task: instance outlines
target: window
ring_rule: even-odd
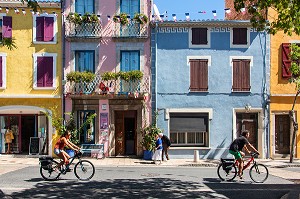
[[[93,110],[80,110],[76,113],[78,113],[78,120],[77,125],[78,123],[78,129],[82,126],[84,127],[80,129],[79,134],[79,140],[80,144],[95,144],[95,118],[92,119],[92,121],[86,124],[88,117],[95,113],[95,111]],[[83,125],[84,124],[86,125]]]
[[[12,17],[10,16],[1,16],[0,14],[0,34],[1,38],[12,38]]]
[[[208,137],[209,113],[181,113],[177,112],[179,113],[170,113],[170,137],[172,144],[172,146],[203,146],[207,147],[209,146]]]
[[[131,18],[133,18],[135,14],[136,13],[140,13],[140,6],[139,4],[140,0],[121,0],[121,7],[120,5],[121,9],[120,12],[122,13],[126,13],[130,15]]]
[[[127,71],[136,70],[140,70],[140,52],[138,51],[121,51],[121,71]]]
[[[6,56],[8,56],[4,53],[0,53],[0,89],[5,89],[6,87]]]
[[[81,72],[87,71],[90,72],[95,73],[95,51],[75,51],[75,70]]]
[[[210,29],[208,28],[191,28],[189,32],[189,47],[192,48],[209,48],[210,46]]]
[[[208,91],[208,59],[191,59],[190,61],[189,59],[190,67],[190,91]]]
[[[55,83],[56,75],[56,60],[57,54],[55,53],[39,53],[33,55],[34,57],[34,78],[33,87],[36,89],[47,89],[52,88],[53,90],[56,86],[56,81]]]
[[[78,13],[82,14],[83,16],[86,13],[95,13],[94,8],[94,0],[76,0],[75,3],[75,12]]]
[[[235,92],[249,92],[251,87],[250,82],[250,63],[252,63],[251,59],[232,59],[233,80],[232,91]]]
[[[250,32],[248,28],[233,28],[231,29],[230,46],[232,48],[248,48],[250,45]]]
[[[51,14],[52,15],[46,15],[34,16],[33,19],[33,43],[38,44],[38,43],[49,44],[55,44],[57,40],[57,33],[58,35],[57,28],[57,20],[56,16]]]

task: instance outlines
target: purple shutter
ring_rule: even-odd
[[[44,41],[44,17],[36,17],[36,41]]]
[[[44,75],[45,79],[45,83],[46,87],[53,87],[53,57],[44,57],[44,65],[45,63],[44,70],[45,74]]]
[[[4,86],[3,85],[3,78],[2,75],[3,77],[3,72],[2,61],[2,57],[0,57],[0,87]]]
[[[37,57],[37,87],[44,87],[44,57]]]
[[[45,17],[44,26],[44,41],[53,41],[54,39],[54,18],[52,17]]]
[[[2,29],[3,38],[12,38],[12,17],[10,16],[4,16],[3,19],[3,31]]]

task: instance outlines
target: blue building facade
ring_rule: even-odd
[[[152,80],[152,108],[158,113],[157,124],[163,130],[164,134],[171,138],[172,144],[170,151],[171,158],[192,158],[197,150],[201,159],[217,159],[221,157],[229,157],[228,148],[233,139],[239,136],[243,130],[250,130],[250,136],[249,140],[260,152],[260,158],[265,158],[269,156],[269,101],[270,41],[269,35],[265,32],[260,32],[251,27],[250,21],[183,21],[175,22],[171,21],[157,22],[153,24],[151,36]]]

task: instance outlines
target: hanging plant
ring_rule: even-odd
[[[137,22],[138,23],[142,24],[146,24],[148,21],[148,17],[144,14],[140,13],[136,13],[134,16],[133,20]]]
[[[105,73],[101,74],[101,78],[103,81],[114,80],[118,79],[118,74],[114,72],[103,72]]]
[[[134,80],[133,81],[137,80],[141,80],[143,77],[143,73],[139,70],[132,70],[134,71],[129,71],[127,72],[129,75],[130,80]]]
[[[122,23],[120,24],[125,25],[129,24],[129,22],[127,16],[128,16],[127,13],[120,13],[120,15],[116,15],[113,17],[113,21],[116,23]]]
[[[98,23],[99,21],[98,17],[96,16],[98,15],[88,13],[88,12],[86,13],[82,16],[79,15],[81,14],[71,12],[67,15],[66,20],[70,22],[70,23],[79,24],[77,25],[85,24]]]

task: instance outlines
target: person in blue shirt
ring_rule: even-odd
[[[152,159],[153,159],[154,163],[157,164],[161,164],[162,162],[162,149],[163,149],[161,137],[160,139],[159,135],[156,135],[155,140],[156,138],[155,147],[155,152]]]

